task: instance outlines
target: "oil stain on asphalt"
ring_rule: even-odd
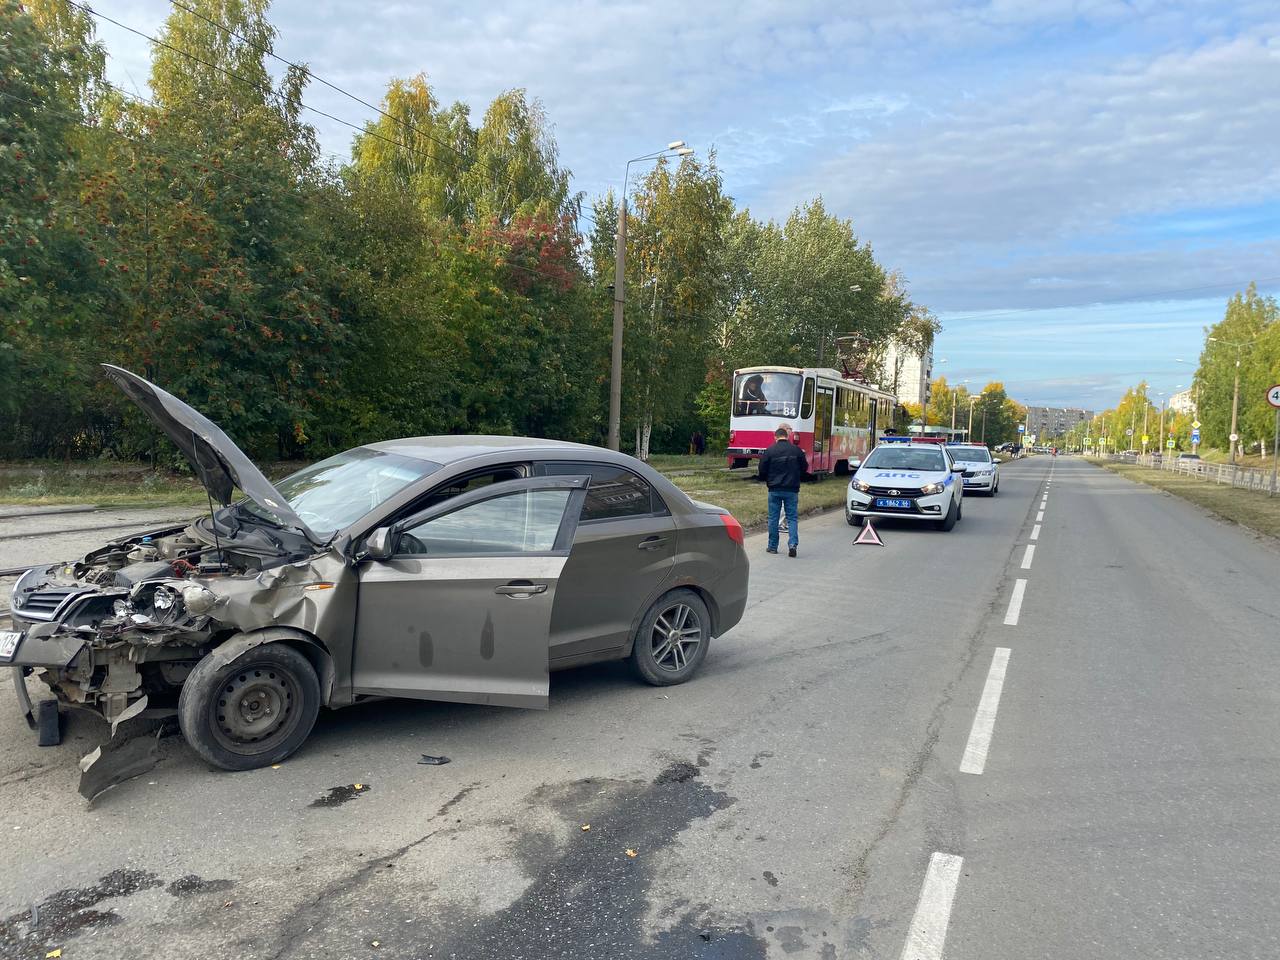
[[[0,957],[5,960],[43,956],[83,930],[120,923],[122,919],[115,911],[91,909],[105,900],[130,896],[135,893],[160,886],[162,881],[150,871],[120,869],[107,874],[92,886],[66,888],[51,895],[31,909],[0,920]]]
[[[434,938],[437,956],[464,956],[472,960],[508,960],[516,943],[527,960],[545,960],[549,958],[605,956],[619,960],[755,960],[766,957],[766,943],[748,930],[698,922],[719,904],[685,903],[678,908],[685,911],[671,929],[657,933],[651,941],[645,932],[649,890],[660,851],[670,846],[686,827],[732,805],[734,799],[704,783],[698,764],[677,761],[661,771],[651,783],[609,780],[584,780],[536,791],[533,800],[553,805],[569,822],[592,823],[591,831],[575,831],[563,847],[537,842],[526,843],[517,851],[533,881],[510,906],[484,917],[449,917]]]
[[[322,808],[339,806],[348,802],[367,792],[371,789],[370,784],[362,783],[336,786],[329,789],[327,794],[313,801],[309,806]]]

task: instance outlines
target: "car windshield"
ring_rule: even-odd
[[[795,417],[799,413],[802,379],[800,375],[795,373],[766,372],[739,374],[734,383],[734,405],[733,414],[738,417],[766,415],[784,417]]]
[[[909,445],[883,444],[874,449],[864,463],[864,467],[917,470],[924,471],[942,471],[947,469],[942,451],[937,447]]]
[[[992,461],[988,448],[973,446],[948,446],[948,451],[954,461],[967,462],[977,462],[986,463]]]
[[[433,473],[441,467],[439,463],[366,448],[356,448],[318,462],[295,473],[274,485],[299,517],[316,534],[327,537],[349,525],[407,486]],[[249,502],[242,507],[252,514],[274,520],[272,515],[256,504]]]

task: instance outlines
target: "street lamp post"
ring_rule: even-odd
[[[687,156],[695,152],[681,140],[670,142],[665,149],[627,161],[624,175],[624,183],[619,204],[619,214],[616,236],[612,342],[608,436],[608,448],[615,451],[620,450],[620,424],[622,377],[622,358],[624,323],[626,236],[627,210],[627,188],[630,164],[671,156]]]
[[[980,396],[971,396],[969,399],[969,414],[968,427],[966,431],[966,441],[971,442],[972,438],[973,417],[974,405],[978,400]]]

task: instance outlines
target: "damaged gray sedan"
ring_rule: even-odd
[[[342,707],[368,698],[393,697],[546,708],[550,670],[624,657],[649,684],[679,684],[694,675],[707,654],[709,641],[738,623],[746,605],[748,568],[741,527],[726,511],[691,500],[651,467],[622,454],[577,444],[514,437],[448,436],[393,440],[354,448],[272,484],[217,426],[180,400],[126,370],[104,364],[107,374],[182,451],[211,496],[210,514],[186,526],[154,530],[107,544],[78,561],[29,570],[15,585],[11,613],[14,630],[0,632],[0,663],[13,666],[21,705],[33,720],[24,678],[35,673],[62,705],[90,709],[113,723],[140,714],[174,713],[190,747],[215,766],[238,771],[275,763],[295,752],[309,735],[321,706]]]

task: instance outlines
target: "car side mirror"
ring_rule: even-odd
[[[376,529],[367,537],[362,558],[374,560],[386,560],[391,558],[393,550],[391,529],[386,527]]]
[[[860,469],[862,463],[860,459],[850,459],[848,462],[848,467],[851,472]]]
[[[963,473],[965,468],[961,465],[957,464],[953,464],[951,468],[951,473]]]
[[[998,457],[993,457],[992,459],[993,463],[998,464],[1002,462],[1002,459]]]

